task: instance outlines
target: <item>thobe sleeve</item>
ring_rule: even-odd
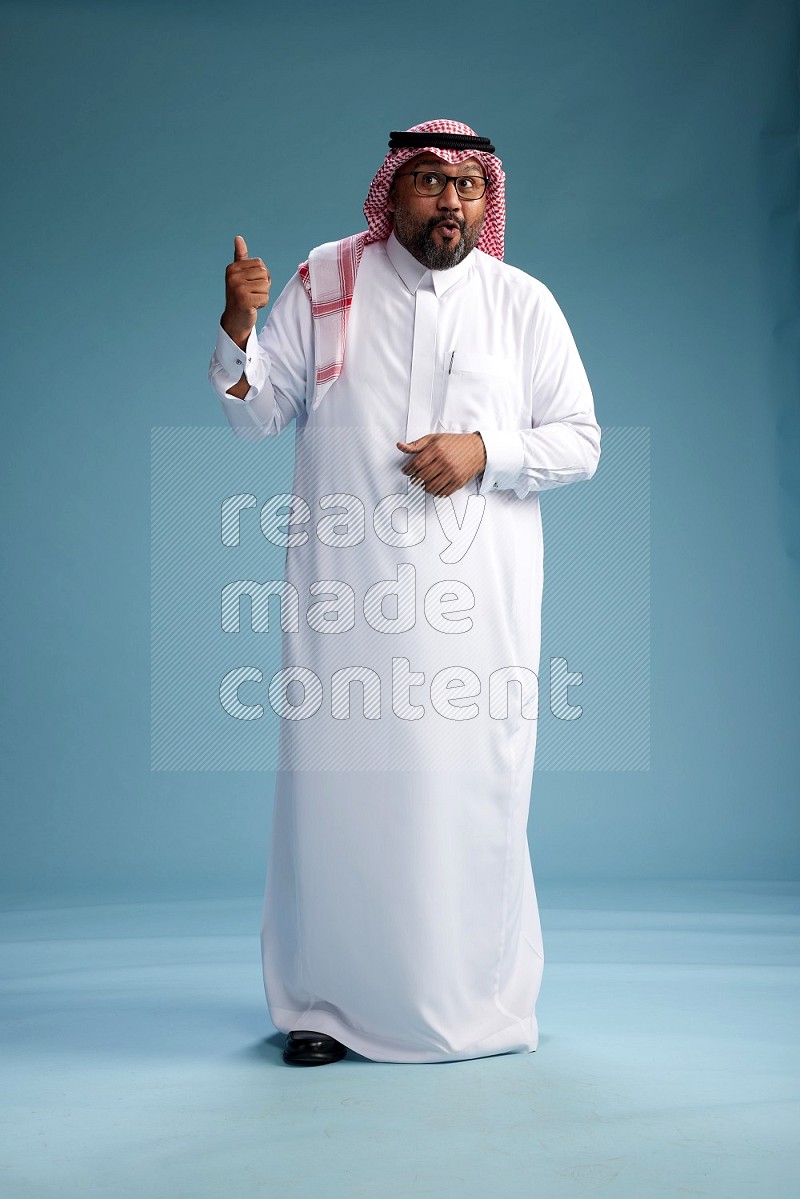
[[[243,351],[219,325],[216,345],[210,361],[208,376],[235,435],[244,439],[260,439],[277,435],[294,418],[304,417],[314,379],[314,341],[310,302],[298,274],[292,277],[275,302],[259,335],[253,329]],[[243,400],[231,395],[228,390],[237,383],[243,372],[250,386]]]
[[[480,495],[499,489],[511,489],[521,499],[528,494],[591,478],[596,469],[600,454],[600,429],[595,418],[593,396],[586,373],[567,321],[552,293],[543,285],[536,307],[531,392],[531,426],[517,430],[479,428],[486,452],[486,464],[478,486]]]

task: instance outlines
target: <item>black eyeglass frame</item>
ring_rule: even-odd
[[[477,201],[485,196],[490,184],[490,178],[482,175],[450,175],[437,170],[430,169],[410,172],[398,172],[395,178],[404,177],[414,177],[415,192],[428,198],[434,198],[442,194],[446,190],[448,181],[456,181],[461,178],[480,179],[484,182],[484,189],[480,195],[467,197],[460,194],[456,185],[456,192],[461,200],[468,202]],[[433,174],[444,177],[445,181],[439,192],[433,193],[419,192],[416,176]]]

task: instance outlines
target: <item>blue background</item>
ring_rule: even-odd
[[[800,417],[797,399],[797,46],[795,5],[783,2],[559,3],[434,6],[413,1],[393,9],[363,4],[4,4],[2,194],[5,457],[3,538],[6,552],[2,884],[8,897],[254,894],[262,887],[272,784],[263,772],[150,772],[150,433],[153,426],[225,426],[206,376],[234,234],[242,233],[281,287],[312,245],[362,229],[361,204],[392,129],[440,115],[463,120],[495,140],[508,175],[507,259],[547,283],[567,315],[593,386],[600,426],[648,427],[651,447],[651,765],[649,771],[545,772],[535,776],[530,831],[536,880],[629,878],[788,879],[796,876],[797,806],[798,561],[800,557]]]

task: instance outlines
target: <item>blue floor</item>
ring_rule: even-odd
[[[798,1090],[798,887],[788,884],[663,883],[539,886],[546,960],[538,1011],[541,1037],[537,1053],[426,1065],[379,1064],[354,1056],[322,1068],[291,1068],[281,1061],[283,1038],[268,1025],[258,958],[260,899],[12,908],[0,914],[3,984],[0,1192],[5,1199],[241,1199],[518,1199],[605,1196],[658,1199],[698,1196],[794,1199],[800,1194]]]

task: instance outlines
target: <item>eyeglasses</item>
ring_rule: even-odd
[[[436,171],[414,171],[402,173],[402,176],[413,176],[415,189],[418,194],[428,197],[439,196],[446,188],[448,181],[453,181],[458,195],[461,200],[477,200],[484,196],[489,181],[487,177],[470,175],[458,176],[450,175]],[[395,177],[402,177],[400,173]]]

